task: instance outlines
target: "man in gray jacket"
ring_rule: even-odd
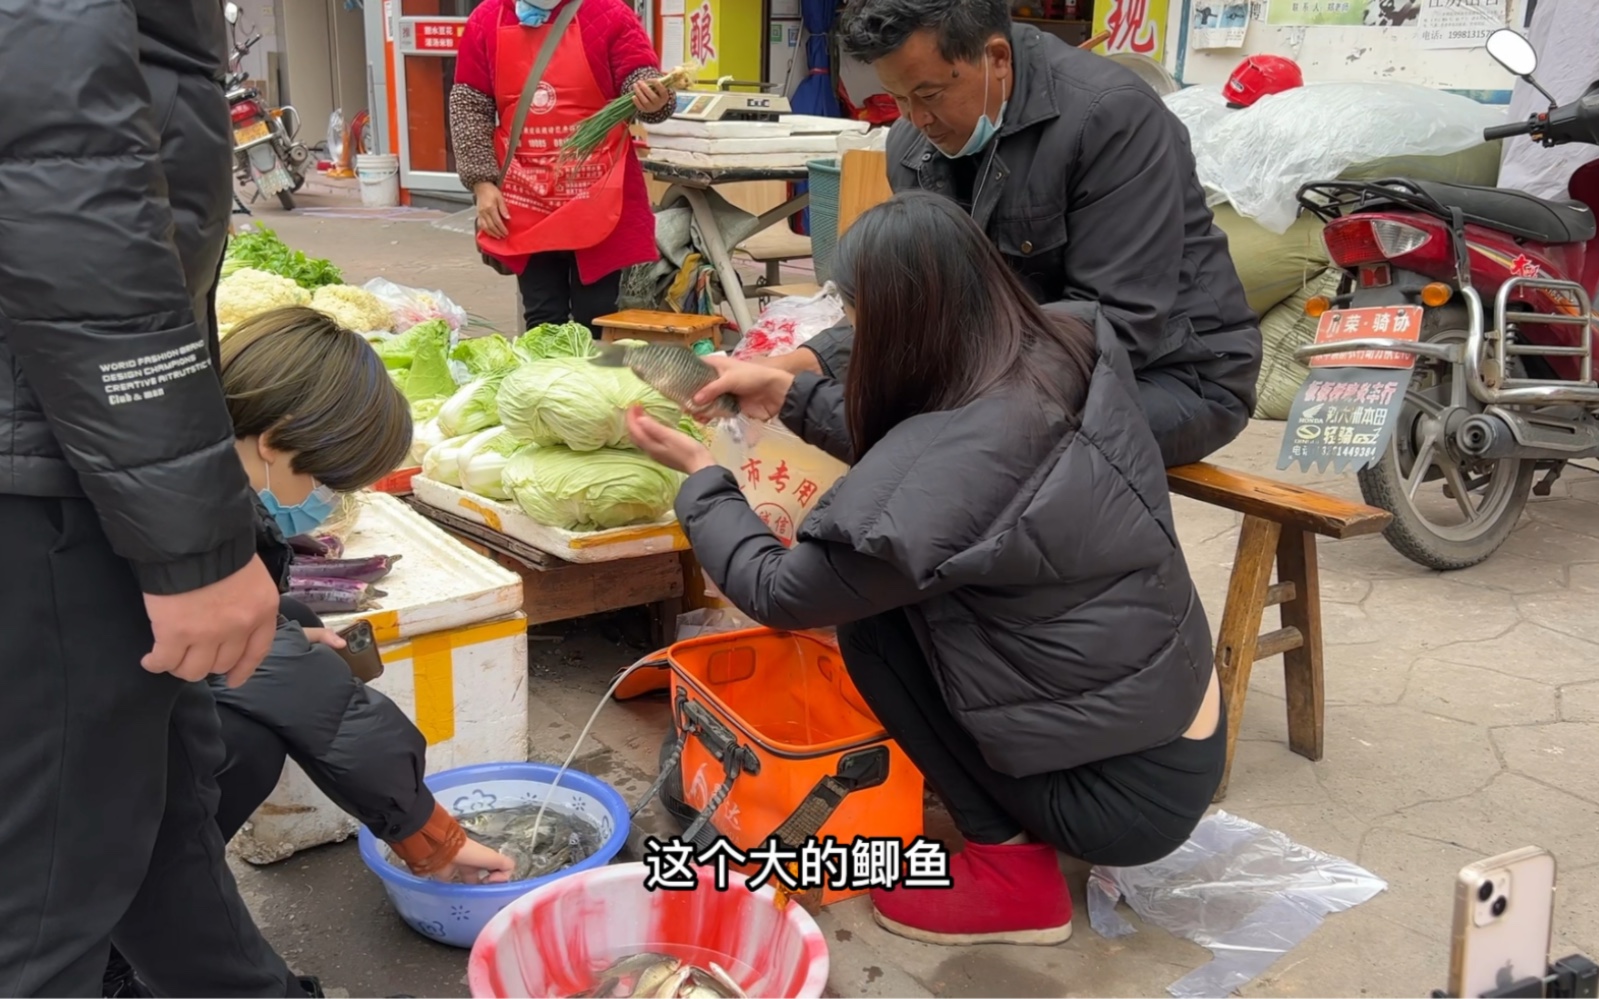
[[[887,138],[889,185],[896,192],[919,188],[955,198],[982,227],[1039,302],[1089,318],[1097,302],[1130,356],[1144,409],[1168,467],[1200,460],[1233,440],[1249,422],[1263,347],[1257,323],[1199,183],[1185,128],[1147,84],[1126,68],[1028,26],[1012,24],[1007,0],[860,0],[839,35],[844,52],[871,65],[903,114]],[[844,326],[820,334],[778,366],[844,378],[852,331]]]
[[[222,749],[215,707],[203,679],[216,673],[242,684],[265,655],[275,631],[279,593],[256,552],[254,506],[215,369],[216,333],[209,300],[225,242],[231,197],[229,116],[222,86],[226,40],[220,0],[0,0],[0,191],[0,547],[9,558],[0,582],[0,801],[0,853],[7,873],[0,897],[0,995],[99,996],[110,940],[134,960],[160,995],[301,996],[306,992],[255,927],[227,867],[214,817]]]

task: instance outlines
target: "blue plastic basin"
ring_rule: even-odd
[[[364,827],[359,830],[358,842],[361,859],[382,881],[391,903],[406,923],[423,936],[454,947],[470,949],[484,926],[505,906],[529,892],[558,879],[608,864],[624,846],[630,829],[629,808],[620,794],[609,784],[590,775],[569,769],[553,789],[551,805],[595,817],[605,839],[598,851],[578,863],[543,877],[499,884],[473,885],[440,882],[418,877],[384,859],[381,842]],[[526,803],[540,803],[551,790],[558,766],[527,762],[472,765],[441,772],[425,778],[425,783],[446,810],[456,815]]]

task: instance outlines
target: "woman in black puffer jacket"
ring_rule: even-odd
[[[833,271],[857,329],[848,384],[715,357],[723,376],[700,393],[701,404],[731,391],[749,417],[781,419],[795,434],[853,466],[811,509],[791,550],[770,534],[729,473],[699,443],[634,411],[629,424],[636,443],[659,461],[689,473],[675,506],[683,527],[711,581],[748,617],[776,629],[837,626],[844,659],[856,688],[944,802],[967,844],[948,867],[952,888],[873,890],[876,919],[894,933],[933,943],[1056,943],[1071,935],[1071,902],[1055,851],[1114,867],[1150,863],[1179,848],[1205,812],[1223,773],[1225,726],[1208,625],[1176,538],[1163,462],[1141,410],[1130,366],[1108,323],[1047,315],[1033,302],[977,226],[951,200],[919,192],[902,194],[862,215],[840,242]]]

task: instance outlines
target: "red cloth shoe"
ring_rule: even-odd
[[[990,943],[1053,945],[1070,939],[1073,908],[1067,883],[1058,866],[1056,850],[1048,844],[988,845],[968,843],[963,851],[950,857],[948,871],[951,887],[874,889],[870,893],[876,921],[891,933],[917,941],[944,945]]]

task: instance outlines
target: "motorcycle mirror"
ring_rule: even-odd
[[[225,4],[224,10],[225,16],[229,24],[233,25],[237,24],[240,12],[238,7],[235,3],[229,2]]]
[[[1523,35],[1509,28],[1501,28],[1491,33],[1485,44],[1488,54],[1513,75],[1525,78],[1530,77],[1537,67],[1537,55],[1532,45]]]

